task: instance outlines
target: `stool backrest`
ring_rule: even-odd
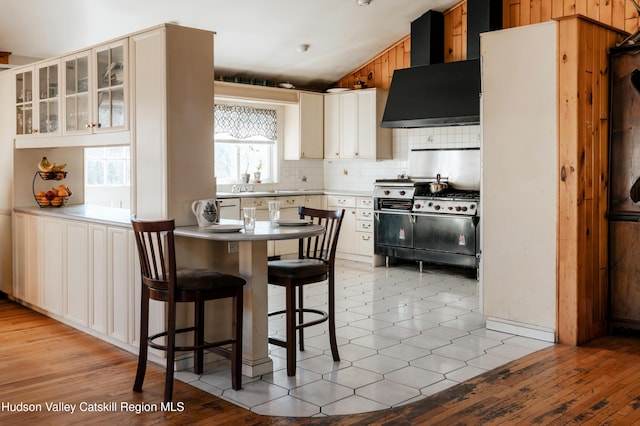
[[[299,240],[299,259],[310,258],[322,260],[333,266],[338,239],[345,210],[323,210],[304,207],[298,207],[300,219],[305,219],[310,221],[315,224],[325,227],[326,232],[317,236],[304,238]]]
[[[175,224],[174,220],[146,221],[132,217],[131,220],[133,228],[140,261],[142,283],[153,290],[172,293],[175,288],[176,272],[174,234]]]

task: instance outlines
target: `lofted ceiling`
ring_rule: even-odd
[[[45,58],[61,55],[165,22],[173,22],[182,25],[216,32],[214,57],[217,75],[231,77],[236,76],[281,82],[289,82],[298,87],[322,89],[365,63],[410,33],[410,22],[431,9],[443,12],[461,0],[370,0],[369,6],[358,6],[358,0],[54,0],[0,0],[0,51],[9,51],[16,57]],[[309,44],[307,52],[299,52],[297,47],[302,44]]]

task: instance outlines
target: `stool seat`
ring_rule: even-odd
[[[197,291],[217,291],[223,289],[234,289],[238,286],[244,285],[245,280],[239,277],[207,269],[183,269],[177,271],[177,291],[184,291],[188,292]]]
[[[276,260],[268,262],[268,270],[269,282],[275,281],[279,278],[301,279],[311,277],[315,277],[323,274],[327,274],[328,270],[327,262],[316,259],[293,259],[291,260]],[[323,279],[318,280],[322,281]]]

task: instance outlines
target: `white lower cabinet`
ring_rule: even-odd
[[[108,279],[107,285],[108,299],[108,327],[107,334],[111,337],[126,343],[133,339],[133,321],[127,313],[132,312],[133,302],[133,286],[131,282],[131,259],[133,254],[130,249],[128,231],[124,228],[107,227],[108,267],[107,273]]]
[[[41,259],[42,263],[41,292],[41,297],[38,305],[44,309],[54,314],[61,315],[63,310],[64,283],[65,263],[66,254],[64,249],[65,227],[64,221],[52,218],[43,218],[40,225],[42,233],[39,237],[41,243],[42,253]]]
[[[356,225],[356,197],[352,196],[344,196],[328,195],[327,200],[328,210],[336,210],[345,209],[336,251],[340,253],[357,254],[357,242],[355,237]]]
[[[14,275],[13,296],[35,306],[40,306],[41,281],[42,271],[41,254],[42,256],[42,246],[39,240],[41,232],[40,233],[41,222],[38,217],[19,213],[14,214]]]
[[[65,242],[64,259],[60,260],[65,267],[65,273],[66,291],[64,292],[66,296],[64,318],[84,326],[88,326],[89,314],[89,253],[88,226],[86,223],[74,221],[64,221],[64,231],[66,235]]]
[[[103,225],[90,224],[88,232],[89,262],[90,291],[91,295],[90,300],[91,312],[89,320],[89,327],[98,332],[104,334],[107,332],[108,313],[107,299],[108,291],[108,272],[107,235],[107,227]]]
[[[64,318],[65,322],[81,329],[91,329],[108,340],[134,352],[139,341],[139,314],[140,282],[136,248],[132,230],[125,226],[114,226],[21,213],[15,213],[13,223],[15,235],[14,242],[14,281],[13,296],[47,313]],[[161,328],[164,311],[158,306],[152,306],[150,326],[152,331]]]
[[[40,238],[41,234],[40,230],[41,222],[38,218],[34,216],[16,213],[14,216],[14,266],[13,295],[19,299],[36,306],[40,306],[41,300],[41,277],[43,277],[42,246]]]
[[[332,210],[345,209],[345,214],[340,233],[337,249],[338,257],[356,260],[363,260],[365,256],[370,259],[373,255],[373,206],[372,197],[328,195],[327,200],[328,209]]]
[[[361,197],[357,197],[356,218],[357,250],[358,254],[366,256],[373,256],[374,252],[373,235],[373,201],[371,197]]]
[[[28,266],[27,264],[28,258],[27,238],[27,215],[16,213],[13,216],[13,276],[13,284],[12,293],[16,298],[27,301],[26,291]]]
[[[309,196],[305,196],[304,202],[304,206],[309,208],[322,209],[323,209],[323,198],[325,198],[321,195],[307,195]]]

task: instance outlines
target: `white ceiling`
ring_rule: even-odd
[[[444,11],[461,0],[371,0],[370,6],[358,6],[355,0],[0,0],[0,51],[9,51],[18,56],[41,58],[57,56],[165,22],[176,22],[181,25],[215,31],[215,63],[217,75],[265,79],[275,82],[289,81],[298,87],[323,88],[359,67],[410,33],[410,22],[430,9]],[[302,43],[311,45],[307,52],[299,53],[295,48]]]

